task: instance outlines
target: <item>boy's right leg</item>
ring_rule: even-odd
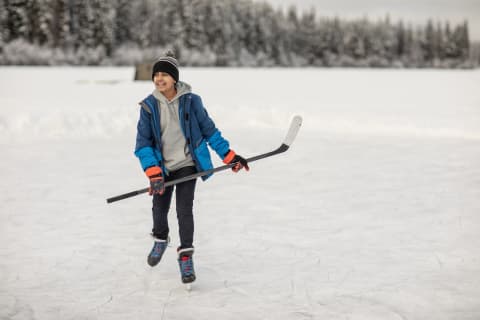
[[[168,219],[168,214],[170,207],[171,200],[173,192],[173,186],[171,186],[166,188],[164,194],[161,195],[157,194],[153,194],[153,205],[152,209],[153,223],[152,236],[157,239],[166,240],[168,237],[169,232]]]
[[[152,210],[153,218],[153,224],[152,235],[154,238],[154,244],[148,256],[147,261],[148,264],[153,267],[159,263],[168,245],[168,235],[169,231],[168,222],[168,213],[170,206],[171,199],[173,191],[173,186],[166,188],[165,193],[161,195],[155,194],[153,197],[153,206]]]

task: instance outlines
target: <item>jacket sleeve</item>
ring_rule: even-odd
[[[137,131],[135,151],[135,156],[139,158],[143,171],[150,167],[159,165],[159,161],[154,150],[155,140],[153,132],[151,125],[151,115],[142,107],[140,110],[140,115],[137,126]]]
[[[228,152],[230,148],[229,143],[226,139],[222,137],[221,132],[217,129],[213,120],[209,116],[207,111],[204,107],[202,101],[200,97],[194,94],[193,99],[193,104],[197,119],[202,135],[207,141],[209,145],[217,154],[222,160]]]

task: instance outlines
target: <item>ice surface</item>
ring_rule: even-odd
[[[181,285],[174,247],[168,250],[159,266],[150,269],[145,260],[151,246],[151,202],[147,194],[107,205],[106,197],[145,187],[147,182],[133,153],[138,108],[137,103],[154,89],[150,82],[133,82],[133,68],[54,68],[0,67],[0,180],[0,319],[454,319],[480,319],[480,105],[480,71],[288,69],[181,69],[181,77],[200,94],[212,117],[237,152],[247,157],[278,147],[294,113],[303,116],[303,126],[288,153],[253,163],[249,173],[219,173],[206,182],[199,182],[195,202],[197,279],[190,293]],[[174,205],[169,216],[173,246],[179,243]]]

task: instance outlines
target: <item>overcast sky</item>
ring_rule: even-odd
[[[366,16],[370,18],[383,17],[389,12],[392,22],[399,18],[403,18],[406,22],[419,23],[424,23],[430,18],[440,21],[444,21],[448,20],[452,23],[457,23],[466,20],[469,22],[470,32],[470,39],[480,41],[480,0],[265,0],[270,3],[275,7],[287,7],[293,4],[302,10],[307,10],[313,8],[317,9],[319,15],[326,16],[331,16],[338,15],[339,17],[354,18]]]

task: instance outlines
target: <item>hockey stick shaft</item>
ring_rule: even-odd
[[[203,171],[177,179],[167,182],[163,185],[166,187],[177,184],[194,179],[207,175],[218,172],[226,170],[232,168],[236,163],[225,165],[208,170]],[[131,192],[109,198],[107,199],[107,203],[110,203],[125,199],[142,194],[148,192],[149,188],[145,188],[137,190]],[[248,163],[250,163],[262,159],[284,152],[288,149],[288,146],[281,144],[283,145],[274,151],[266,153],[246,159]]]
[[[272,151],[248,158],[247,161],[249,163],[262,159],[287,151],[290,145],[295,138],[301,125],[302,121],[301,117],[295,116],[293,119],[286,137],[284,141],[281,146],[276,149]],[[232,168],[237,163],[233,163],[221,166],[208,170],[203,171],[181,178],[166,182],[164,186],[166,187],[177,184],[194,179],[207,175],[226,170]],[[149,187],[137,190],[120,195],[112,197],[107,199],[107,203],[110,203],[125,199],[142,194],[148,192]]]

